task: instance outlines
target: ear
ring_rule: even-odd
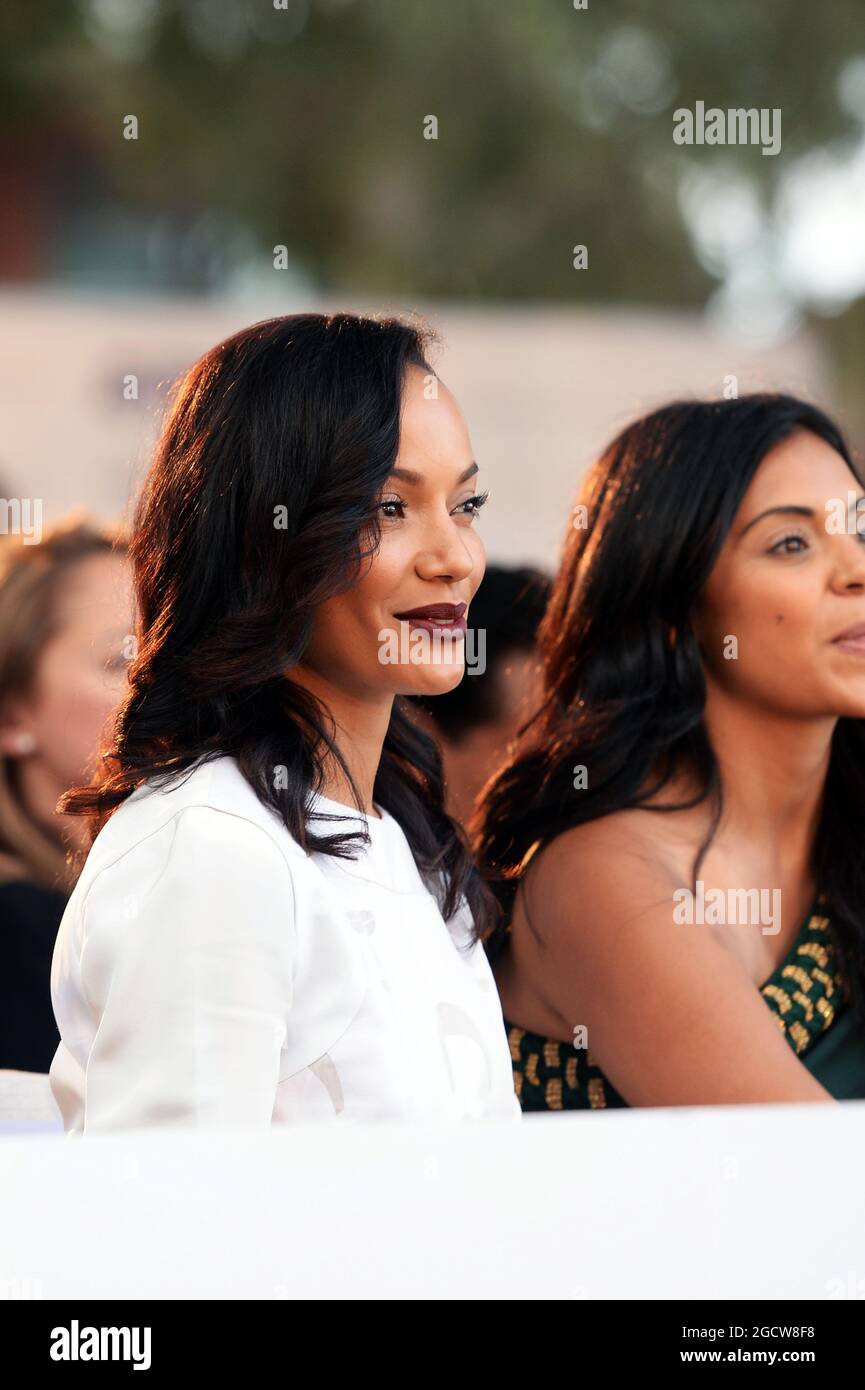
[[[8,757],[19,758],[33,752],[36,745],[35,737],[28,725],[29,721],[24,706],[15,701],[7,703],[0,717],[0,754]]]

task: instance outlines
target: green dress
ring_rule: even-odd
[[[789,1045],[816,1079],[837,1099],[865,1099],[865,1023],[843,999],[843,981],[837,970],[828,920],[817,906],[808,914],[786,957],[759,990]],[[598,1066],[590,1051],[532,1033],[505,1020],[513,1067],[515,1087],[523,1111],[620,1108],[628,1106]]]

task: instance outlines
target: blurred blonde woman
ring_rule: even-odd
[[[78,514],[44,532],[40,543],[30,545],[17,536],[0,535],[0,944],[0,1068],[46,1073],[59,1040],[50,999],[50,968],[55,936],[74,878],[71,852],[80,846],[81,821],[54,813],[59,796],[92,770],[102,728],[126,685],[127,652],[124,643],[132,629],[132,604],[125,558],[125,541],[114,531],[98,528]]]

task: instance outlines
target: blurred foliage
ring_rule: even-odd
[[[682,151],[672,143],[672,110],[702,99],[709,106],[783,108],[783,161],[824,143],[855,136],[860,128],[837,100],[840,67],[865,41],[862,0],[700,0],[594,0],[581,12],[568,0],[289,0],[278,10],[271,0],[5,0],[0,21],[0,117],[5,139],[74,129],[93,153],[79,202],[90,199],[125,209],[191,216],[213,210],[254,233],[263,257],[282,242],[321,287],[398,297],[595,299],[684,304],[703,301],[714,282],[692,251],[677,197]],[[769,200],[783,163],[752,146],[699,152],[733,159]],[[589,274],[573,271],[572,247],[589,246]],[[140,119],[139,140],[122,139],[122,120],[129,113]],[[438,117],[438,140],[423,139],[427,115]]]

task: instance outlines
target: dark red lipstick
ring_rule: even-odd
[[[423,628],[431,632],[441,632],[448,631],[454,634],[465,633],[466,629],[465,615],[467,607],[465,603],[454,604],[446,603],[437,603],[422,606],[394,614],[396,620],[408,622],[412,627]]]

